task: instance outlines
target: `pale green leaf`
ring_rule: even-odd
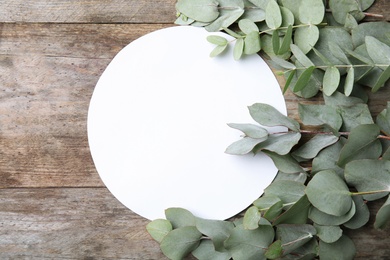
[[[386,37],[386,32],[387,34],[390,30],[390,23],[385,21],[382,21],[378,22],[368,22],[360,23],[357,27],[352,30],[352,39],[354,46],[360,46],[365,43],[365,37],[367,36],[371,36],[389,45],[390,43],[390,39]]]
[[[345,215],[341,216],[336,216],[325,213],[321,211],[315,207],[311,207],[309,211],[309,218],[315,223],[319,225],[331,226],[335,226],[343,224],[349,221],[355,215],[356,211],[356,207],[354,203],[352,203],[352,207],[351,208]]]
[[[372,193],[363,195],[364,199],[369,200],[376,200],[380,198],[384,197],[388,195],[390,191],[390,161],[386,160],[378,160],[366,159],[364,160],[359,160],[353,161],[347,164],[345,168],[345,178],[348,184],[353,186],[360,192],[368,192]]]
[[[266,219],[270,221],[274,220],[277,216],[279,216],[282,211],[284,207],[283,203],[281,200],[273,205],[264,213],[263,217]]]
[[[235,44],[234,47],[233,52],[233,56],[235,60],[239,60],[241,58],[244,51],[244,39],[240,38],[238,39],[237,39]]]
[[[330,96],[328,96],[324,95],[324,100],[326,105],[336,107],[342,106],[345,107],[350,107],[355,106],[355,105],[364,103],[364,101],[359,98],[350,96],[348,97],[347,97],[339,92],[337,91]]]
[[[390,197],[388,197],[386,201],[382,207],[379,210],[376,215],[374,226],[377,229],[382,229],[386,227],[386,226],[390,221]]]
[[[301,1],[303,0],[281,0],[283,6],[292,12],[294,16],[295,24],[300,24],[299,14],[299,10],[301,5]]]
[[[260,225],[258,229],[252,230],[247,230],[241,225],[234,228],[229,238],[225,242],[225,246],[232,254],[233,259],[240,260],[266,260],[265,251],[274,239],[274,231],[272,226],[266,225]]]
[[[311,205],[306,195],[304,195],[295,203],[275,220],[272,225],[287,224],[305,224],[307,223],[309,210]]]
[[[216,251],[212,242],[213,241],[207,240],[202,240],[199,246],[192,253],[192,255],[198,259],[202,259],[207,260],[205,259],[214,260],[227,260],[231,259],[231,254],[227,251],[222,252],[218,251]]]
[[[271,57],[271,61],[276,65],[282,68],[287,69],[293,70],[296,69],[296,66],[293,64],[283,59],[276,56],[272,56],[274,57]]]
[[[278,4],[275,0],[270,0],[267,5],[266,10],[265,8],[266,16],[265,20],[268,27],[272,29],[276,29],[280,27],[282,23],[282,17],[280,8]]]
[[[293,81],[296,71],[297,70],[294,70],[292,71],[287,74],[288,76],[286,80],[285,85],[283,89],[283,94],[285,94],[285,93],[288,89],[291,84],[292,80]]]
[[[223,52],[224,52],[228,45],[218,45],[211,51],[210,56],[211,57],[215,57],[219,55]]]
[[[259,29],[256,24],[252,21],[248,19],[240,19],[238,23],[239,28],[240,28],[243,33],[248,34],[252,32],[259,32]]]
[[[277,197],[272,195],[268,195],[270,196],[263,196],[257,199],[253,202],[253,205],[257,207],[260,211],[265,211],[269,209],[272,206],[282,201]]]
[[[294,15],[291,11],[291,10],[283,6],[280,6],[280,8],[282,16],[282,23],[281,27],[286,27],[293,26],[295,20]],[[283,29],[282,31],[284,31]]]
[[[344,26],[346,28],[350,31],[358,26],[358,22],[356,20],[354,16],[349,13],[346,16],[346,18]]]
[[[233,143],[226,148],[225,153],[235,155],[243,155],[248,153],[252,151],[255,146],[264,141],[268,138],[267,137],[261,138],[256,138],[256,139],[248,137],[245,137]]]
[[[215,35],[210,35],[206,37],[207,41],[211,43],[216,45],[223,46],[227,45],[228,43],[227,39],[221,36]]]
[[[315,223],[314,227],[316,228],[317,234],[321,241],[328,243],[333,243],[337,241],[341,237],[343,232],[341,228],[338,226],[328,226],[316,225]]]
[[[296,58],[303,66],[308,68],[313,67],[314,67],[314,65],[313,63],[305,54],[297,45],[291,43],[290,48],[292,52]]]
[[[326,243],[322,241],[320,241],[319,246],[319,256],[321,260],[333,260],[338,259],[349,260],[353,260],[356,254],[356,248],[352,240],[343,234],[342,237],[337,241],[333,243]]]
[[[360,10],[359,5],[359,3],[355,0],[329,0],[329,6],[336,21],[341,24],[344,24],[346,19],[347,14],[353,11]]]
[[[371,115],[369,108],[367,104],[360,103],[356,103],[355,105],[340,106],[338,110],[340,113],[343,120],[343,124],[340,130],[342,131],[346,131],[346,132],[350,131],[354,128],[362,124],[373,124],[374,122]],[[353,103],[352,101],[351,104]]]
[[[246,9],[244,13],[240,18],[241,19],[248,19],[254,22],[261,22],[265,20],[265,13],[264,9],[258,8],[248,8],[250,9]]]
[[[378,138],[380,132],[380,128],[374,124],[363,124],[354,128],[350,133],[346,144],[343,148],[340,153],[340,157],[338,163],[339,167],[345,167],[346,164],[354,159],[361,158],[362,152],[364,156],[363,158],[372,159],[378,158],[381,154],[381,150],[376,153],[372,153],[368,148],[372,145],[379,142]]]
[[[244,53],[248,55],[251,55],[256,53],[260,51],[261,49],[261,45],[259,32],[254,31],[250,33],[246,35],[246,36],[244,39]]]
[[[325,8],[324,4],[322,0],[301,0],[301,2],[299,8],[299,18],[301,23],[308,24],[312,24],[314,25],[319,24],[323,21],[325,13]]]
[[[202,235],[195,227],[191,226],[185,226],[187,227],[182,227],[175,229],[170,232],[163,238],[161,242],[160,247],[165,256],[173,260],[180,260],[182,259],[199,246]]]
[[[179,11],[178,12],[182,13],[188,17],[193,19],[197,21],[206,22],[210,22],[214,20],[219,16],[218,5],[219,4],[217,0],[199,0],[195,1],[189,0],[179,0],[176,4],[175,8]]]
[[[233,0],[233,2],[234,2],[232,6],[228,6],[230,8],[223,8],[226,7],[226,6],[221,4],[219,10],[220,10],[220,14],[218,18],[206,26],[205,27],[206,30],[210,32],[215,32],[228,27],[238,20],[243,14],[245,12],[244,9],[243,4],[242,6],[238,3],[244,4],[241,2],[243,1]]]
[[[300,27],[295,30],[294,42],[302,51],[305,54],[309,52],[317,42],[319,38],[319,30],[317,26],[313,25],[310,26]]]
[[[333,135],[315,135],[315,136],[305,143],[292,153],[293,156],[297,158],[310,159],[311,159],[317,156],[320,151],[329,146],[335,143],[339,140],[339,138]]]
[[[271,135],[264,141],[258,144],[254,150],[254,153],[258,153],[256,152],[261,151],[267,150],[268,151],[274,152],[280,155],[285,155],[289,153],[292,148],[293,147],[298,143],[302,135],[298,132],[289,132],[285,134]]]
[[[196,222],[196,218],[195,217],[191,212],[186,209],[180,208],[169,208],[165,210],[165,215],[167,220],[171,223],[173,228],[175,229],[180,227],[189,226],[195,226]]]
[[[147,224],[146,229],[153,239],[160,243],[161,243],[162,240],[173,228],[171,224],[168,220],[162,219],[157,219],[152,221]]]
[[[341,116],[337,110],[333,107],[326,105],[312,105],[298,104],[298,109],[300,118],[303,124],[313,126],[326,126],[331,128],[331,130],[337,132],[343,124]]]
[[[375,1],[376,0],[358,0],[362,11],[364,11],[368,9],[368,8],[372,6]]]
[[[312,75],[315,68],[316,67],[312,66],[304,70],[304,71],[299,77],[296,83],[295,84],[293,91],[296,92],[302,91],[307,85]]]
[[[343,179],[341,179],[334,171],[327,170],[316,173],[308,184],[305,190],[306,196],[307,194],[309,200],[316,208],[325,213],[336,216],[342,216],[346,214],[351,208],[353,202],[348,188]]]
[[[268,2],[271,0],[249,0],[249,2],[250,2],[254,5],[261,8],[261,9],[265,10],[268,4]]]
[[[367,36],[366,35],[365,40],[367,51],[371,59],[377,64],[388,65],[389,67],[390,63],[390,46],[371,36]]]
[[[275,108],[272,106],[267,104],[261,103],[256,103],[251,106],[248,107],[251,116],[255,121],[264,126],[284,126],[294,131],[299,131],[300,127],[298,122],[284,115]]]
[[[227,221],[217,220],[213,220],[200,218],[196,218],[196,228],[203,234],[210,238],[212,241],[216,250],[221,251],[225,251],[224,246],[224,241],[229,237],[232,230],[233,230],[234,226],[233,222]]]
[[[372,87],[372,92],[377,92],[379,89],[381,87],[389,80],[390,76],[390,66],[388,66],[381,74],[377,80],[373,88]]]
[[[278,225],[277,224],[276,238],[281,240],[283,250],[283,254],[288,254],[292,252],[305,244],[311,240],[317,233],[316,229],[312,225],[306,224],[282,224]]]
[[[333,67],[328,67],[325,72],[323,84],[323,91],[325,95],[330,96],[336,91],[339,85],[340,81],[340,73],[338,69],[336,67],[332,66]]]
[[[332,170],[338,174],[339,176],[343,178],[344,170],[337,165],[337,160],[338,162],[340,152],[344,145],[346,141],[346,139],[342,137],[341,137],[338,142],[322,150],[314,159],[312,163],[312,173],[316,173],[325,170]]]
[[[257,125],[251,124],[245,124],[229,123],[228,126],[230,126],[230,127],[241,131],[247,136],[253,138],[264,138],[268,136],[268,131],[265,129]]]
[[[340,61],[344,64],[351,64],[351,63],[344,51],[337,43],[333,42],[329,42],[329,49],[331,53],[336,59]],[[335,64],[340,64],[340,62],[339,62]]]
[[[390,100],[389,102],[388,100],[386,109],[385,109],[377,116],[376,120],[376,124],[379,126],[380,126],[382,133],[383,131],[386,135],[390,136]]]
[[[367,205],[362,196],[353,196],[352,198],[354,202],[356,209],[356,211],[354,215],[350,220],[343,224],[346,228],[353,229],[357,229],[363,227],[369,220],[370,216],[370,212]]]
[[[274,180],[274,181],[281,180],[285,180],[296,181],[301,183],[305,183],[307,179],[307,174],[303,172],[301,173],[286,173],[279,171],[277,174],[277,175]]]
[[[270,184],[264,191],[265,196],[275,196],[279,198],[283,203],[284,204],[288,204],[297,202],[304,194],[305,186],[301,183],[293,181],[283,180],[284,181],[280,180],[281,181],[276,181]],[[286,207],[289,208],[289,206]]]
[[[245,229],[252,230],[257,229],[259,226],[259,222],[261,218],[261,215],[259,210],[256,206],[252,206],[247,209],[244,215],[243,221],[243,225]]]
[[[353,90],[354,84],[354,71],[355,73],[354,67],[351,66],[348,71],[345,81],[344,88],[344,93],[346,96],[350,96]]]
[[[278,170],[287,173],[297,173],[304,172],[303,168],[299,165],[297,161],[289,154],[285,155],[279,155],[279,154],[264,150],[263,152],[271,158]]]

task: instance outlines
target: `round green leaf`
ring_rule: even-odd
[[[210,54],[210,57],[215,57],[221,54],[226,49],[228,45],[217,45],[212,51]]]
[[[374,225],[375,228],[378,229],[384,228],[390,221],[390,197],[388,197],[388,198],[384,204],[379,210],[377,213]]]
[[[239,60],[241,58],[244,51],[244,39],[240,38],[238,39],[237,39],[235,44],[234,47],[233,52],[233,56],[235,60]]]
[[[254,152],[257,153],[258,151],[262,151],[266,150],[269,151],[274,152],[280,155],[284,155],[288,154],[291,150],[299,141],[302,135],[298,132],[289,132],[285,134],[275,135],[271,135],[264,141],[260,143],[259,144],[259,145],[255,147]]]
[[[310,241],[317,232],[315,228],[311,225],[307,224],[281,224],[277,226],[276,237],[280,239],[282,243],[283,253],[287,254],[299,248],[305,244]]]
[[[337,241],[341,237],[343,232],[341,228],[338,226],[330,226],[314,225],[317,231],[317,235],[321,240],[322,241],[328,243],[333,243]]]
[[[256,206],[252,206],[246,210],[245,215],[244,213],[243,224],[244,228],[249,230],[253,230],[259,227],[259,222],[261,218],[261,215],[259,210]]]
[[[210,35],[206,37],[207,41],[211,43],[216,45],[223,46],[227,45],[228,43],[227,39],[221,36],[215,35]]]
[[[248,34],[254,31],[257,32],[259,32],[259,29],[256,24],[252,21],[248,19],[241,19],[238,23],[239,28],[240,28],[243,33]]]
[[[320,24],[324,18],[325,13],[325,9],[324,4],[322,0],[301,0],[301,2],[299,6],[299,18],[301,22],[301,23],[308,24]]]
[[[179,0],[176,4],[176,8],[179,12],[184,14],[188,17],[201,22],[210,22],[214,20],[219,16],[218,5],[218,1],[214,0],[199,0],[195,1],[189,0]]]
[[[185,209],[181,208],[169,208],[165,210],[165,215],[167,219],[172,225],[174,229],[181,227],[188,226],[195,226],[196,220],[195,216],[189,211]]]
[[[247,136],[253,138],[264,138],[268,137],[268,131],[265,129],[257,125],[251,124],[245,124],[229,123],[228,126],[230,126],[232,128],[237,129],[241,131]]]
[[[329,0],[329,6],[331,10],[335,20],[340,24],[344,25],[346,18],[347,14],[353,11],[358,11],[360,10],[358,1],[354,0]]]
[[[276,181],[269,185],[264,191],[265,196],[275,196],[279,198],[283,203],[284,204],[289,204],[297,202],[304,194],[304,192],[305,186],[301,183],[293,181],[283,180],[279,180],[281,181]]]
[[[165,256],[173,260],[180,260],[182,259],[199,246],[202,235],[195,227],[191,226],[181,227],[182,228],[175,229],[170,232],[163,238],[161,242],[160,247]]]
[[[216,250],[220,251],[224,251],[224,241],[229,237],[232,230],[233,230],[234,226],[233,222],[228,221],[214,220],[200,218],[196,218],[196,228],[203,234],[210,238],[212,241]]]
[[[313,205],[321,211],[331,215],[338,216],[342,216],[346,214],[351,208],[353,203],[352,200],[351,195],[347,186],[345,183],[334,171],[326,170],[317,173],[308,184],[305,191],[307,195],[309,200]]]
[[[353,200],[355,204],[356,208],[356,211],[354,216],[347,222],[343,224],[346,227],[350,229],[357,229],[362,227],[368,222],[370,217],[370,213],[368,207],[366,203],[363,199],[362,196],[353,196]]]
[[[245,137],[233,143],[226,148],[225,153],[235,155],[243,155],[248,153],[252,151],[255,146],[267,139],[266,137],[260,139],[256,139],[248,137]]]
[[[339,240],[333,243],[326,243],[322,241],[320,241],[319,246],[319,256],[321,260],[333,260],[337,259],[350,260],[354,259],[356,252],[356,248],[352,240],[346,236],[344,234]]]
[[[168,220],[162,219],[157,219],[147,224],[146,228],[148,232],[152,237],[155,240],[160,243],[161,243],[162,239],[173,229],[171,224]]]
[[[272,29],[276,29],[280,27],[282,23],[282,17],[280,8],[276,0],[270,0],[269,1],[266,8],[266,16],[265,20],[268,27]]]
[[[336,91],[339,85],[340,81],[340,73],[338,69],[336,67],[332,66],[333,67],[328,67],[325,72],[323,83],[323,91],[325,95],[330,96]]]
[[[356,207],[354,203],[352,203],[352,207],[348,213],[342,216],[336,216],[327,214],[321,211],[314,207],[311,207],[309,211],[309,218],[315,223],[319,225],[330,226],[342,225],[343,224],[349,221],[353,217],[356,212]]]
[[[319,38],[319,31],[318,27],[314,25],[309,25],[311,26],[300,27],[295,30],[294,43],[301,49],[303,53],[307,53],[314,47],[317,42]]]
[[[261,49],[261,45],[259,33],[255,31],[251,32],[252,33],[247,34],[244,40],[244,53],[248,55],[251,55],[256,53],[260,51]]]

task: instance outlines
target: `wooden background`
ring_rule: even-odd
[[[92,0],[88,1],[70,0],[28,0],[0,0],[0,259],[165,259],[158,246],[144,230],[148,221],[134,214],[118,202],[103,185],[94,167],[88,146],[86,125],[88,105],[97,80],[116,53],[133,40],[149,32],[162,28],[172,26],[175,19],[175,0]],[[379,231],[372,229],[372,219],[368,226],[358,231],[348,232],[356,244],[359,252],[357,259],[390,259],[390,229]],[[383,90],[369,103],[375,114],[383,109],[390,98],[390,90]],[[390,0],[378,0],[370,12],[383,14],[386,20],[390,20]],[[298,98],[287,93],[286,99],[290,115],[295,118]],[[369,204],[372,212],[376,212],[380,203]]]

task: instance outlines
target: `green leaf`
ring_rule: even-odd
[[[279,171],[277,174],[277,175],[274,180],[274,181],[279,180],[285,180],[296,181],[302,183],[306,183],[307,178],[307,174],[303,172],[301,173],[286,173]]]
[[[330,96],[336,91],[340,82],[340,73],[338,69],[336,67],[332,66],[327,68],[324,76],[323,87],[323,91],[325,95]]]
[[[358,103],[352,106],[341,106],[338,110],[341,114],[341,116],[343,120],[343,124],[340,130],[343,131],[350,131],[356,127],[362,124],[373,124],[374,122],[367,104]]]
[[[352,206],[348,213],[342,216],[336,216],[328,214],[325,213],[314,207],[311,207],[309,211],[309,218],[315,223],[319,225],[332,226],[340,225],[345,223],[349,221],[353,217],[356,212],[356,207],[354,203],[352,203]]]
[[[251,106],[248,106],[251,117],[257,122],[262,125],[271,127],[274,126],[284,126],[294,131],[298,132],[300,127],[298,122],[286,116],[281,113],[275,108],[270,105],[262,103],[256,103]]]
[[[350,96],[353,90],[354,84],[354,67],[351,66],[348,71],[345,82],[344,87],[344,93],[346,96]]]
[[[376,124],[380,127],[381,131],[385,133],[386,135],[390,136],[390,100],[389,102],[388,100],[386,109],[385,109],[377,116],[376,120]]]
[[[288,254],[299,248],[311,240],[315,236],[317,232],[315,228],[311,225],[307,224],[281,224],[277,226],[276,238],[281,240],[282,244],[283,252],[284,255]]]
[[[365,40],[366,36],[371,36],[387,44],[390,44],[390,39],[387,38],[386,35],[390,30],[390,23],[385,21],[380,21],[382,22],[368,22],[360,23],[357,27],[352,30],[352,39],[354,46],[359,46],[365,43]]]
[[[226,49],[228,45],[217,45],[212,51],[210,54],[210,57],[215,57],[221,54]]]
[[[178,260],[182,259],[199,246],[202,235],[195,227],[191,226],[185,226],[187,227],[182,227],[175,229],[170,232],[163,238],[161,242],[160,247],[165,256],[169,258],[174,260]]]
[[[196,220],[195,216],[189,211],[185,209],[181,208],[169,208],[165,210],[165,215],[167,220],[171,223],[173,228],[175,229],[180,227],[189,226],[195,226]]]
[[[320,241],[319,246],[319,256],[321,260],[332,260],[337,259],[350,260],[354,259],[354,258],[356,254],[356,248],[352,240],[343,234],[342,237],[337,241],[333,243],[326,243],[322,241]]]
[[[221,36],[215,35],[210,35],[206,37],[207,41],[211,43],[216,45],[223,46],[227,45],[228,43],[227,39]]]
[[[270,184],[264,191],[264,195],[267,196],[275,196],[279,198],[283,203],[284,204],[288,204],[297,202],[304,194],[305,186],[301,183],[293,181],[284,180],[282,181],[276,181]]]
[[[233,56],[235,60],[239,60],[241,58],[244,51],[244,39],[240,38],[238,40],[237,38],[235,45],[234,44]]]
[[[253,151],[256,153],[261,150],[262,151],[266,150],[269,151],[274,152],[280,155],[285,155],[289,153],[293,146],[295,146],[299,141],[302,135],[298,132],[289,132],[285,134],[271,135],[265,141],[258,144]]]
[[[260,37],[258,32],[257,32],[254,31],[248,34],[247,34],[244,40],[244,53],[248,55],[251,55],[256,53],[260,51],[261,50],[261,46]]]
[[[329,49],[331,53],[336,59],[340,61],[344,64],[351,64],[350,60],[348,58],[343,50],[337,43],[333,42],[329,42]],[[339,63],[334,63],[337,64]]]
[[[231,259],[231,255],[230,253],[226,251],[224,252],[216,251],[212,242],[213,241],[207,240],[202,240],[199,246],[192,253],[192,255],[198,259],[203,259],[222,260],[227,260]]]
[[[358,22],[356,20],[354,16],[349,13],[346,16],[346,18],[344,26],[346,28],[350,31],[358,26]]]
[[[279,155],[279,154],[268,151],[262,151],[271,158],[278,170],[287,173],[297,173],[304,172],[303,168],[299,165],[297,161],[289,154],[285,155]]]
[[[268,137],[268,131],[265,129],[257,125],[251,124],[245,124],[229,123],[228,126],[235,129],[242,131],[246,136],[253,138],[264,138]]]
[[[363,160],[359,160],[353,161],[347,164],[345,168],[345,178],[348,184],[354,186],[359,192],[363,192],[368,194],[363,194],[363,198],[370,201],[379,199],[388,195],[390,191],[390,161],[386,160],[378,160],[367,159]]]
[[[335,143],[339,140],[339,138],[333,135],[316,135],[307,142],[305,143],[292,153],[292,155],[296,158],[311,159],[317,156],[320,151],[329,146]]]
[[[379,210],[376,215],[374,226],[377,229],[382,229],[386,227],[390,220],[390,198],[389,196],[384,204]]]
[[[267,259],[278,259],[283,255],[283,251],[282,244],[281,240],[277,240],[269,246],[265,254],[265,255]]]
[[[308,83],[312,75],[315,68],[316,67],[312,66],[308,68],[304,70],[304,71],[299,77],[296,83],[295,84],[293,91],[296,92],[300,91],[307,86]]]
[[[184,14],[188,17],[201,22],[211,22],[216,19],[219,15],[218,8],[218,1],[214,0],[199,0],[195,1],[187,0],[179,0],[176,4],[176,8],[179,12]]]
[[[293,26],[295,20],[294,15],[291,11],[291,10],[283,6],[280,6],[280,8],[282,16],[282,23],[281,27],[286,27]],[[285,31],[285,29],[280,30],[283,31]]]
[[[238,20],[243,14],[245,12],[244,9],[244,5],[242,1],[240,0],[230,0],[226,2],[220,0],[220,7],[219,5],[220,14],[218,18],[213,21],[209,24],[205,26],[205,29],[210,32],[215,32],[228,27]]]
[[[292,31],[293,33],[292,25],[289,25],[286,32],[281,45],[277,54],[279,54],[280,55],[285,53],[288,52],[291,44],[292,38]]]
[[[287,0],[281,0],[283,6],[292,12],[294,16],[295,22],[295,24],[299,24],[301,23],[299,19],[299,8],[301,5],[301,0],[293,0],[295,1]]]
[[[228,221],[214,220],[200,218],[196,218],[196,228],[203,234],[210,238],[212,241],[216,250],[221,251],[225,251],[224,245],[224,241],[229,237],[232,230],[233,230],[234,226],[233,222]]]
[[[280,46],[280,42],[279,33],[277,30],[275,30],[272,35],[272,44],[274,53],[279,53]]]
[[[275,220],[272,225],[287,224],[306,224],[307,222],[309,210],[311,205],[306,195],[304,195],[294,204],[282,214],[277,218]]]
[[[254,201],[253,204],[255,206],[261,211],[265,211],[269,209],[272,206],[282,201],[277,197],[272,195],[273,196],[263,196]]]
[[[358,2],[354,0],[329,0],[329,6],[336,21],[341,24],[344,24],[346,19],[347,14],[353,11],[358,11],[360,10]]]
[[[336,107],[341,107],[339,106],[348,107],[352,107],[358,104],[361,104],[365,102],[359,98],[350,96],[348,97],[344,95],[337,91],[335,92],[334,92],[332,96],[328,96],[324,95],[324,100],[326,105]]]
[[[390,65],[390,46],[389,46],[375,38],[371,36],[367,36],[366,35],[365,40],[367,51],[370,57],[376,64],[389,65]]]
[[[341,237],[343,232],[341,228],[338,226],[328,226],[316,225],[315,223],[314,227],[316,228],[317,234],[321,241],[328,243],[333,243],[337,241]]]
[[[285,94],[285,93],[289,87],[294,77],[296,70],[294,70],[289,73],[287,78],[286,81],[283,91],[283,94]]]
[[[270,0],[267,5],[266,10],[265,8],[266,16],[265,20],[268,27],[272,29],[276,29],[280,27],[282,23],[282,17],[280,8],[278,4],[275,0]]]
[[[275,219],[275,218],[279,216],[282,211],[284,206],[282,201],[279,201],[273,205],[265,212],[263,217],[268,220],[271,221]]]
[[[326,126],[330,127],[333,131],[337,132],[343,124],[341,116],[335,108],[327,105],[310,105],[298,104],[298,109],[300,118],[305,125],[316,126]]]
[[[301,22],[301,23],[314,25],[319,24],[323,21],[325,13],[325,8],[324,4],[322,0],[301,0],[301,3],[299,7],[299,18]]]
[[[291,44],[290,47],[291,50],[294,55],[299,62],[305,67],[309,68],[314,66],[313,62],[310,60],[298,46],[294,44]]]
[[[336,216],[342,216],[346,214],[351,208],[353,202],[348,188],[343,179],[341,179],[334,171],[327,170],[316,173],[308,184],[305,190],[306,196],[307,194],[309,200],[316,208],[325,213]]]
[[[367,205],[362,196],[353,196],[352,198],[354,202],[356,209],[356,211],[354,215],[350,220],[343,224],[346,228],[353,229],[357,229],[363,227],[368,222],[370,217],[370,213]]]
[[[312,173],[316,173],[325,170],[332,170],[336,172],[342,178],[344,173],[343,169],[338,166],[337,163],[341,149],[343,148],[346,139],[342,137],[341,137],[338,142],[326,148],[319,153],[314,159],[312,165]]]
[[[245,212],[243,220],[243,225],[245,229],[252,230],[257,229],[259,226],[259,222],[261,218],[261,215],[259,209],[255,206],[253,206],[249,208]]]
[[[372,92],[377,92],[381,86],[382,87],[385,84],[388,79],[389,81],[390,75],[390,66],[388,66],[381,74],[378,79],[373,88],[372,87]]]
[[[293,64],[283,59],[276,56],[272,56],[270,62],[275,65],[274,67],[278,66],[284,69],[290,69],[292,70],[296,69],[296,66]]]
[[[272,242],[274,238],[274,231],[272,226],[264,225],[260,225],[258,229],[252,230],[247,230],[241,225],[234,228],[229,238],[225,242],[225,247],[232,253],[233,259],[242,260],[266,260],[265,251],[269,246]]]
[[[265,10],[267,6],[267,5],[270,0],[249,0],[249,2],[250,2],[254,5],[261,8],[261,9]]]
[[[295,32],[294,41],[297,46],[301,49],[304,54],[308,53],[315,45],[317,42],[319,38],[319,30],[317,26],[313,25],[309,26],[296,28]]]
[[[252,32],[259,32],[259,29],[256,24],[252,21],[248,19],[241,19],[238,23],[238,25],[240,29],[243,33],[248,34]]]
[[[255,146],[264,141],[268,138],[267,137],[261,138],[256,138],[256,139],[248,137],[245,137],[233,143],[226,148],[225,153],[235,155],[243,155],[248,153],[252,151]]]
[[[162,219],[157,219],[150,222],[148,223],[146,227],[147,230],[153,239],[160,243],[161,243],[162,240],[173,228],[171,224],[168,220]]]
[[[344,167],[349,162],[357,158],[361,158],[362,153],[368,159],[374,159],[380,156],[382,151],[380,149],[379,153],[367,153],[368,147],[380,141],[376,139],[378,138],[380,132],[380,128],[374,124],[363,124],[356,127],[351,131],[346,144],[343,148],[340,153],[340,157],[338,163],[339,167]]]
[[[254,5],[253,7],[255,8],[250,8],[246,9],[244,13],[240,18],[241,19],[248,19],[254,22],[261,22],[265,20],[265,13],[264,9],[258,8],[257,9]]]

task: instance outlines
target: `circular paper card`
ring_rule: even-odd
[[[235,61],[231,52],[232,46],[221,56],[210,58],[209,54],[214,46],[205,40],[209,33],[202,28],[180,26],[159,30],[137,39],[124,48],[112,61],[102,75],[94,91],[90,105],[88,119],[88,138],[93,159],[98,172],[105,185],[118,200],[134,212],[148,219],[164,218],[164,209],[171,207],[181,207],[189,210],[198,217],[214,219],[226,219],[235,215],[243,210],[262,194],[264,189],[273,181],[277,171],[272,161],[263,154],[240,156],[226,154],[225,149],[232,143],[240,139],[242,133],[229,127],[226,123],[255,123],[249,114],[248,107],[255,103],[268,103],[286,115],[286,107],[279,85],[270,69],[260,57],[255,55]]]

